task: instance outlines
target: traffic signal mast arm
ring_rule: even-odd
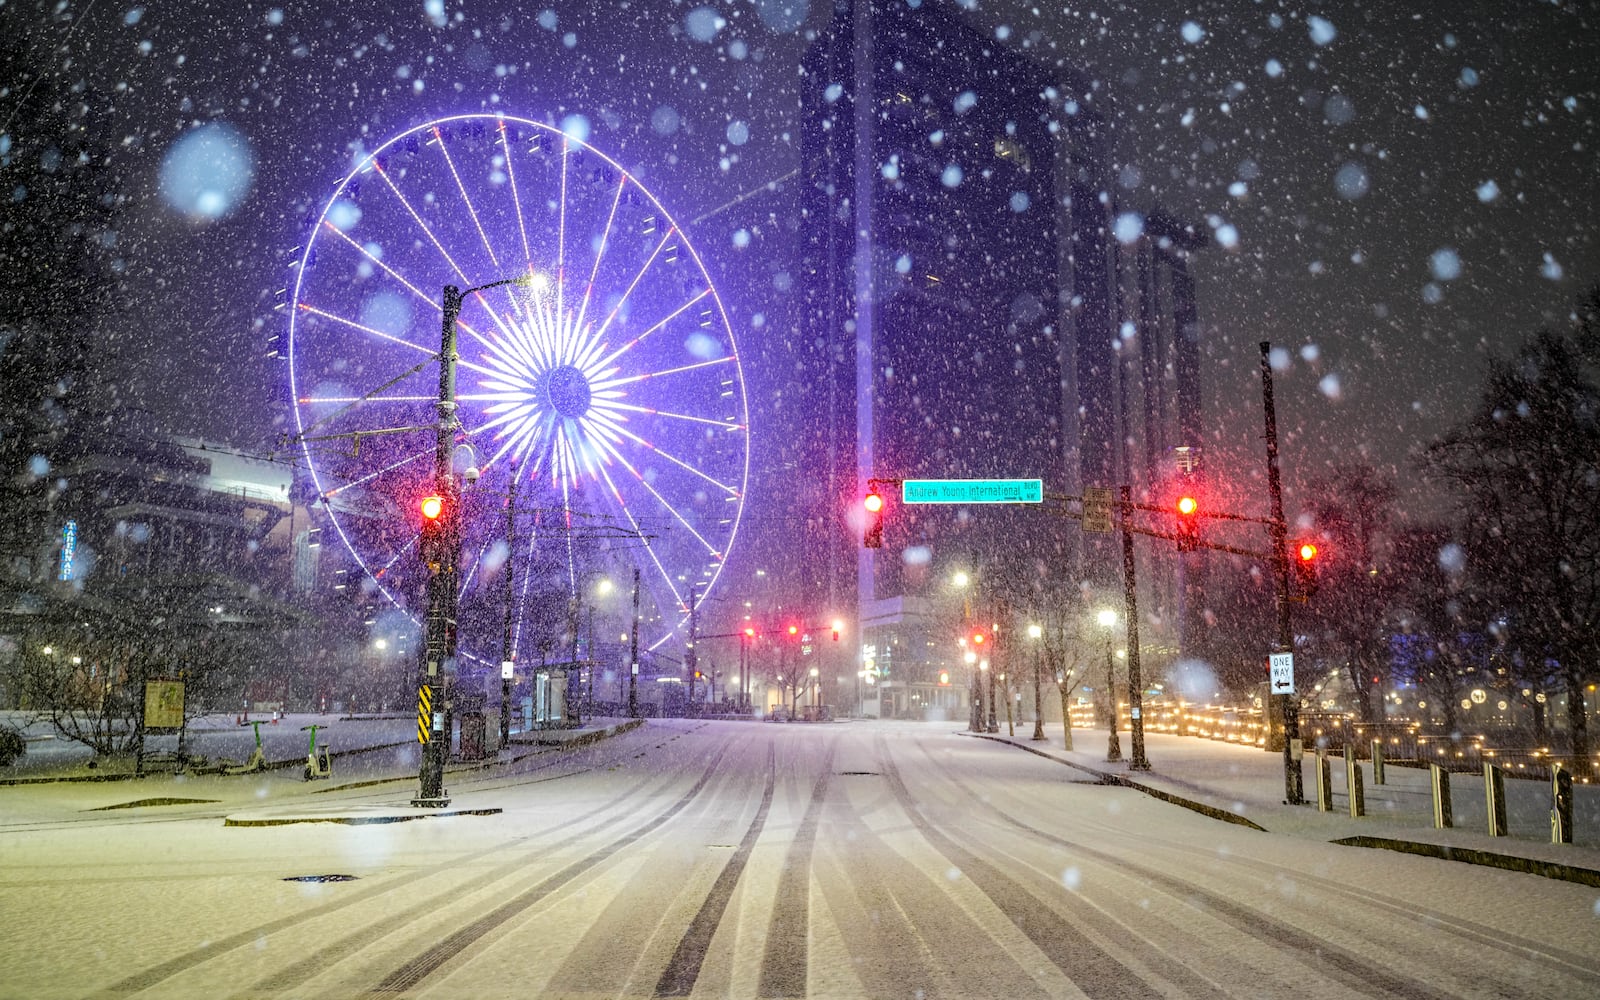
[[[1165,516],[1172,516],[1169,508],[1130,501],[1113,501],[1114,506],[1122,509],[1121,525],[1133,533],[1173,541],[1179,540],[1177,533],[1160,531],[1138,526],[1129,522],[1128,514],[1135,509]],[[1257,558],[1267,559],[1272,557],[1271,553],[1241,548],[1214,542],[1201,540],[1194,543],[1197,547]],[[1217,520],[1226,520],[1262,524],[1271,527],[1276,523],[1271,519],[1221,512],[1197,513],[1193,516]],[[1081,496],[1063,494],[1046,494],[1045,499],[1067,503],[1072,502],[1083,503]],[[1078,520],[1082,520],[1081,510],[1061,509],[1059,515]]]

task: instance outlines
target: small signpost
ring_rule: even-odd
[[[1275,695],[1287,695],[1291,696],[1295,694],[1292,653],[1285,652],[1269,654],[1270,694]]]
[[[1083,499],[1082,529],[1087,532],[1108,534],[1114,531],[1112,512],[1114,500],[1113,490],[1109,488],[1085,487]]]
[[[150,679],[145,682],[144,716],[144,729],[148,732],[177,732],[184,727],[184,681],[175,679]]]
[[[902,480],[902,502],[909,504],[1043,503],[1043,487],[1041,479],[949,479],[945,480]]]

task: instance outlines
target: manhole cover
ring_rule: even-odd
[[[345,882],[356,880],[357,876],[345,874],[322,874],[320,875],[306,875],[286,877],[284,881],[319,883]]]

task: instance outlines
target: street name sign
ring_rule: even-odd
[[[1285,652],[1269,654],[1270,693],[1274,695],[1294,695],[1293,654]]]
[[[1013,503],[1043,503],[1042,479],[975,479],[911,480],[902,480],[902,502],[928,504]]]

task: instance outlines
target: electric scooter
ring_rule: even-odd
[[[264,770],[266,765],[259,728],[263,720],[251,720],[249,724],[253,725],[255,737],[255,748],[249,759],[242,764],[226,759],[219,761],[222,773],[228,775],[234,775],[258,772]]]
[[[331,758],[327,744],[318,745],[316,738],[317,729],[327,727],[313,724],[301,727],[301,731],[310,731],[310,739],[303,777],[307,781],[319,778],[324,779],[331,778]]]

